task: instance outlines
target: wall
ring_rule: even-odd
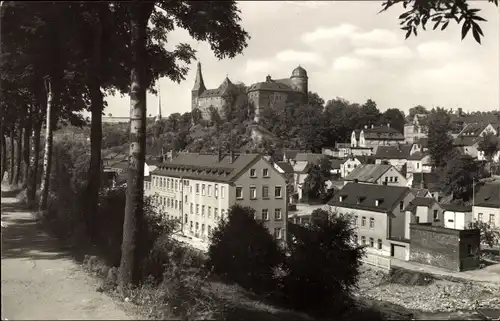
[[[430,157],[431,156],[427,155],[420,160],[408,160],[407,167],[407,172],[416,173],[430,173],[431,171],[431,167],[427,165],[423,165],[425,164],[429,164],[430,162]]]
[[[343,178],[347,176],[357,167],[361,165],[361,163],[358,159],[354,158],[355,159],[350,159],[346,160],[342,165],[341,163],[341,177]]]
[[[456,230],[422,224],[411,224],[410,229],[410,260],[416,262],[435,266],[447,269],[453,271],[475,268],[479,265],[479,258],[478,254],[479,246],[479,230]],[[473,255],[468,255],[468,246],[471,245]]]
[[[452,229],[457,229],[461,230],[468,229],[469,225],[472,221],[472,212],[460,212],[445,210],[444,213],[444,227]]]
[[[407,181],[405,177],[395,168],[391,168],[386,172],[377,180],[377,184],[378,184],[382,185],[386,180],[387,178],[387,185],[392,186],[399,186],[406,187],[408,182]],[[396,182],[396,178],[397,176],[397,180]]]
[[[387,239],[388,233],[387,229],[388,225],[387,214],[379,212],[339,207],[330,207],[331,210],[343,215],[348,214],[353,215],[353,224],[355,224],[355,229],[358,236],[358,244],[362,244],[361,242],[362,236],[365,236],[367,246],[368,244],[367,253],[369,253],[390,256],[390,245]],[[377,243],[378,239],[382,239],[382,249],[377,249]],[[374,238],[374,248],[369,247],[369,242],[370,238]],[[374,228],[370,228],[370,218],[374,218]],[[362,217],[366,217],[366,222],[365,227],[361,225],[362,221]]]
[[[389,237],[392,239],[408,239],[408,227],[410,223],[409,217],[406,213],[405,209],[408,205],[415,197],[412,193],[408,193],[401,201],[403,202],[403,206],[401,208],[399,202],[392,211],[393,217],[391,214],[389,221],[390,221],[389,226]]]
[[[221,97],[217,97],[213,96],[215,97],[199,98],[198,99],[198,107],[202,113],[203,119],[208,120],[210,120],[210,114],[209,107],[212,106],[216,108],[217,110],[221,110],[222,107],[224,103],[224,99]]]
[[[286,191],[287,184],[284,176],[279,173],[270,163],[261,158],[257,163],[252,166],[235,181],[235,186],[243,186],[243,199],[237,199],[236,203],[254,208],[256,212],[256,219],[262,219],[262,210],[267,208],[269,219],[264,222],[270,233],[274,236],[275,228],[281,228],[282,238],[285,238],[287,233],[288,209],[288,199]],[[256,187],[257,195],[256,199],[250,199],[250,186]],[[269,196],[266,200],[262,196],[262,186],[268,186]],[[275,186],[281,186],[281,198],[275,198]],[[276,221],[275,217],[275,209],[281,209],[281,219]],[[250,177],[250,169],[256,169],[256,177]],[[268,169],[269,177],[263,177],[262,172],[263,169]]]
[[[494,224],[496,227],[500,227],[500,208],[486,207],[478,206],[474,206],[473,209],[473,219],[478,221],[479,213],[482,213],[482,217],[481,221],[486,222],[484,223],[489,223],[490,217],[493,213],[494,219]]]

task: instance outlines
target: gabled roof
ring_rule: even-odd
[[[405,210],[410,211],[411,211],[417,207],[425,207],[430,208],[436,201],[432,198],[420,197],[416,197],[409,203]]]
[[[404,135],[396,129],[390,127],[384,126],[378,126],[380,127],[361,129],[363,130],[355,130],[356,139],[359,139],[360,132],[363,131],[364,133],[365,140],[399,140],[404,141]]]
[[[429,153],[427,152],[423,152],[419,151],[412,154],[408,157],[408,160],[421,160],[425,157],[429,155]]]
[[[342,164],[343,164],[348,160],[346,159],[333,159],[330,161],[332,169],[340,169]]]
[[[478,206],[487,207],[500,208],[500,183],[486,183],[480,187],[476,193],[474,205]]]
[[[490,123],[483,123],[479,122],[477,123],[473,123],[467,124],[464,128],[459,134],[461,136],[479,136],[486,128],[489,124]]]
[[[410,158],[410,152],[412,148],[413,144],[399,144],[396,146],[382,146],[378,147],[375,156],[378,159],[408,159],[409,156]]]
[[[259,154],[238,154],[234,155],[234,162],[230,161],[230,155],[224,155],[219,162],[218,155],[211,154],[191,153],[179,153],[176,157],[171,160],[166,162],[153,171],[152,174],[183,178],[224,182],[233,182],[250,166],[263,157]]]
[[[385,213],[393,210],[398,203],[406,194],[410,192],[409,188],[405,187],[370,184],[347,183],[341,190],[337,192],[333,198],[328,203],[330,206],[355,209],[359,209]],[[380,205],[376,206],[376,201],[378,201]],[[342,196],[342,201],[339,200]]]
[[[248,88],[248,92],[257,91],[275,91],[288,92],[292,92],[294,91],[292,87],[290,85],[290,80],[281,79],[279,80],[274,80],[269,78],[271,77],[268,77],[265,82],[260,82],[253,84]]]
[[[421,147],[426,148],[428,147],[428,138],[423,137],[418,139],[414,142],[414,143],[421,146]]]
[[[297,153],[294,159],[297,161],[305,161],[310,162],[316,164],[321,158],[326,157],[326,156],[322,154],[310,153]]]
[[[417,197],[425,197],[429,192],[429,190],[424,188],[425,189],[415,188],[411,188],[411,192]]]
[[[440,203],[440,205],[445,211],[464,212],[468,212],[472,211],[472,207],[471,206],[458,204],[450,203],[448,204]]]
[[[293,173],[294,171],[293,167],[289,163],[284,161],[279,161],[281,162],[276,162],[276,165],[281,168],[284,172],[285,173],[290,174],[288,173]]]
[[[289,159],[295,159],[298,153],[302,153],[305,151],[299,150],[286,149],[284,152],[285,157]]]
[[[345,180],[349,181],[353,181],[357,179],[360,182],[374,183],[386,172],[392,167],[392,165],[382,164],[366,164],[359,166],[350,173],[345,179]]]

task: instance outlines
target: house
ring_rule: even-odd
[[[390,127],[389,123],[387,126],[374,127],[368,128],[366,125],[364,129],[358,130],[354,130],[351,135],[351,148],[370,148],[376,153],[377,148],[381,146],[389,146],[404,143],[404,137],[402,133],[395,129]]]
[[[148,192],[154,196],[157,205],[165,211],[167,218],[174,219],[180,223],[182,231],[189,236],[202,241],[206,241],[211,232],[221,219],[227,216],[227,212],[232,205],[237,204],[255,209],[256,219],[263,221],[270,233],[280,240],[285,240],[287,235],[288,201],[285,177],[269,162],[261,154],[238,154],[231,152],[227,155],[217,154],[180,153],[170,160],[158,166],[151,174],[151,188]]]
[[[473,210],[473,220],[481,221],[495,227],[500,228],[500,182],[492,182],[490,183],[486,183],[480,187],[476,193],[474,199]]]
[[[358,167],[362,165],[361,161],[356,157],[350,157],[346,159],[345,159],[343,163],[341,163],[340,168],[340,175],[343,179],[344,178],[348,176]]]
[[[405,210],[408,204],[415,198],[408,187],[368,184],[348,183],[330,200],[328,204],[333,210],[342,215],[349,214],[353,215],[353,221],[356,228],[355,242],[362,245],[367,245],[368,253],[390,256],[405,260],[409,260],[409,245],[408,247],[410,215]]]
[[[432,171],[431,158],[429,153],[420,151],[417,151],[409,156],[407,162],[407,174],[422,173],[429,173]]]
[[[438,226],[443,224],[443,210],[441,206],[433,198],[423,197],[415,197],[409,204],[405,210],[410,212],[414,218],[414,222],[419,223],[430,223],[433,225],[438,225]]]
[[[345,178],[345,184],[350,182],[354,182],[366,184],[371,184],[399,186],[407,186],[407,181],[405,177],[392,165],[380,164],[364,164],[366,165],[361,165],[356,168]]]
[[[322,150],[322,154],[328,156],[336,158],[340,158],[342,159],[348,156],[346,149],[341,149],[333,147],[323,147]]]
[[[460,230],[469,229],[471,224],[473,220],[472,210],[472,206],[468,206],[456,204],[440,204],[444,211],[444,227],[451,229],[456,229]]]
[[[411,189],[412,193],[416,196],[415,197],[429,198],[433,198],[432,194],[430,193],[428,189],[412,188]]]
[[[480,264],[480,231],[477,229],[454,229],[438,226],[434,226],[429,223],[412,223],[410,226],[410,260],[418,263],[430,265],[446,269],[454,272],[458,272],[466,270],[477,269]]]
[[[484,153],[478,150],[480,141],[481,141],[482,137],[488,133],[492,133],[497,136],[497,132],[491,123],[486,124],[482,123],[475,123],[466,125],[463,129],[457,136],[453,142],[454,146],[459,147],[463,153],[479,160],[485,160]]]
[[[417,140],[423,138],[427,138],[428,132],[428,128],[426,120],[427,120],[428,114],[415,114],[410,121],[405,124],[404,129],[404,136],[405,142],[409,143],[413,143]]]
[[[284,160],[292,165],[294,172],[294,178],[293,182],[294,190],[296,191],[298,200],[300,200],[303,198],[302,191],[302,187],[304,182],[308,175],[310,169],[322,159],[325,155],[321,154],[311,153],[307,153],[296,151],[292,152],[288,150],[284,154]]]
[[[377,150],[375,154],[376,161],[374,162],[377,164],[382,164],[387,163],[394,166],[397,170],[401,171],[406,163],[411,154],[412,150],[414,150],[414,144],[399,144],[392,146],[380,146]]]
[[[294,184],[294,170],[290,163],[282,161],[280,161],[273,164],[273,165],[277,171],[285,177],[287,184],[287,189],[289,198],[289,202],[290,204],[294,204],[298,202],[298,197]]]

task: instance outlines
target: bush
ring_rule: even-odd
[[[283,255],[277,242],[264,225],[254,219],[255,209],[234,205],[229,210],[227,219],[221,221],[214,231],[210,239],[211,243],[208,253],[207,267],[220,276],[227,280],[238,283],[242,287],[258,293],[270,291],[276,288],[276,284],[274,276],[277,268],[281,264]]]
[[[308,226],[304,227],[293,224],[289,225],[289,236],[288,248],[289,252],[284,267],[284,275],[282,279],[283,299],[284,303],[291,308],[309,312],[318,315],[344,312],[353,305],[351,298],[351,292],[358,280],[360,261],[364,251],[352,242],[353,231],[349,216],[341,216],[319,209],[312,213],[311,222]]]

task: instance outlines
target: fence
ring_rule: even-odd
[[[374,254],[368,253],[366,253],[364,257],[361,260],[361,262],[381,268],[385,269],[386,270],[390,270],[391,268],[391,259],[386,257],[382,257]]]

